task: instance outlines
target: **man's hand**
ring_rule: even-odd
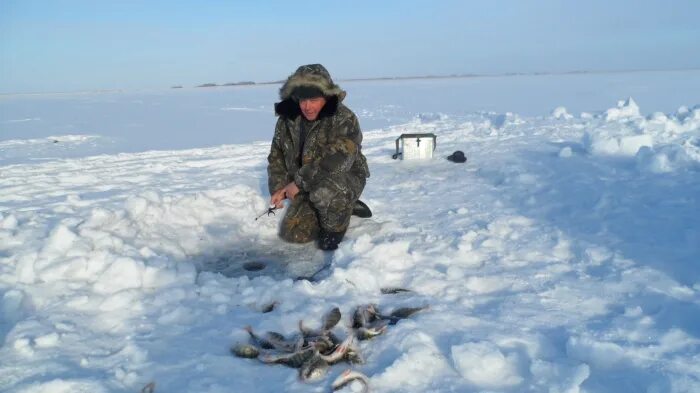
[[[270,205],[274,205],[278,209],[283,207],[283,201],[286,197],[285,195],[285,191],[286,187],[276,191],[271,197],[270,201]]]
[[[300,191],[298,187],[294,182],[291,182],[284,188],[286,196],[291,200],[293,200],[299,192]]]
[[[296,184],[293,182],[291,182],[283,188],[276,191],[271,197],[270,204],[275,206],[277,208],[283,208],[283,200],[288,198],[292,201],[300,191]]]

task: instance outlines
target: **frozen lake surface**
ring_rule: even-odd
[[[277,101],[279,85],[171,89],[156,91],[48,94],[0,96],[0,163],[20,162],[26,159],[73,157],[90,154],[182,149],[271,140],[275,120],[272,104]],[[510,112],[525,116],[545,116],[558,106],[564,106],[573,114],[605,110],[619,100],[632,96],[644,111],[672,112],[682,105],[695,105],[700,89],[700,71],[590,74],[485,77],[388,81],[345,82],[341,85],[349,92],[346,102],[359,116],[363,130],[373,130],[407,122],[421,115],[446,114],[460,116],[481,112],[505,113]],[[84,135],[78,150],[71,143],[63,143],[67,135]]]
[[[352,219],[346,238],[331,258],[332,267],[317,282],[291,279],[320,260],[312,244],[291,248],[275,236],[282,213],[254,220],[267,206],[266,161],[274,120],[275,86],[0,97],[0,391],[11,393],[102,392],[133,393],[154,381],[157,392],[328,392],[332,381],[348,366],[367,375],[372,392],[667,392],[700,392],[700,73],[687,71],[345,83],[349,106],[360,115],[371,176],[362,197],[374,211],[371,219]],[[333,331],[340,339],[354,333],[347,327],[355,308],[372,303],[385,313],[404,307],[430,307],[387,328],[383,335],[354,344],[365,363],[333,365],[316,383],[301,382],[295,369],[231,356],[231,345],[249,341],[246,325],[260,333],[273,330],[291,339],[299,333],[299,321],[319,329],[324,315],[337,306],[343,317]],[[400,133],[436,133],[435,158],[418,162],[391,160],[395,139]],[[458,148],[467,154],[467,164],[456,164],[443,159]],[[381,289],[399,287],[410,291],[390,295]]]

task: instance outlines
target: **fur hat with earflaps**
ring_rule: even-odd
[[[301,66],[289,77],[280,89],[279,94],[281,100],[286,100],[292,98],[309,98],[320,95],[327,97],[337,97],[337,101],[341,102],[345,97],[347,93],[334,83],[329,73],[325,67],[320,64],[310,64]]]

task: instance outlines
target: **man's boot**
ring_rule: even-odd
[[[353,208],[352,215],[357,216],[361,218],[368,218],[372,216],[372,213],[369,207],[363,202],[359,200],[357,200],[354,205]]]
[[[338,248],[338,245],[342,240],[346,231],[338,232],[330,232],[325,230],[321,227],[319,234],[318,245],[321,250],[328,251],[334,250]]]

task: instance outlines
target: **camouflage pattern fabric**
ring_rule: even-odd
[[[301,66],[280,89],[281,102],[274,105],[278,118],[268,160],[268,186],[271,194],[294,181],[301,191],[289,207],[280,227],[280,237],[293,242],[307,242],[316,238],[320,227],[330,232],[341,232],[347,229],[354,204],[363,191],[369,172],[365,156],[361,153],[362,134],[356,115],[342,103],[346,93],[333,83],[327,70],[319,64]],[[311,86],[320,89],[326,97],[326,104],[315,121],[309,122],[304,119],[297,101],[293,98],[294,89],[301,86]],[[307,135],[300,155],[300,133],[302,122],[307,122]]]
[[[291,203],[288,207],[285,215],[280,226],[279,234],[281,238],[289,242],[300,243],[310,242],[318,237],[319,229],[319,224],[316,211],[309,200],[309,194],[300,192]]]

